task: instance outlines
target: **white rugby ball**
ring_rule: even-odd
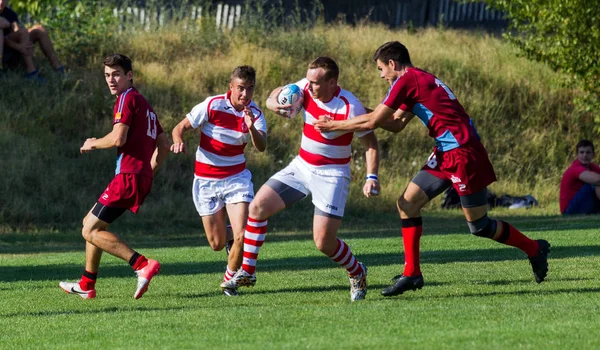
[[[304,98],[302,90],[298,86],[294,84],[289,84],[283,87],[277,98],[279,104],[284,105],[291,104],[292,106],[289,111],[285,110],[280,110],[280,113],[290,119],[294,117],[302,109],[303,105],[303,98]]]

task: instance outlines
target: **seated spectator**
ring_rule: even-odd
[[[577,155],[576,159],[563,175],[560,186],[560,210],[562,214],[589,214],[600,213],[600,167],[596,164],[592,163],[594,156],[594,147],[592,142],[587,140],[582,140],[576,145]]]
[[[39,72],[35,66],[33,60],[33,53],[34,43],[39,43],[40,48],[51,64],[53,69],[59,72],[63,72],[64,68],[56,56],[52,43],[45,28],[39,24],[27,29],[20,25],[17,14],[11,9],[7,7],[8,0],[0,0],[0,27],[3,31],[0,50],[0,55],[2,63],[0,69],[2,69],[4,64],[11,64],[21,58],[25,65],[26,73],[26,77],[35,79],[39,77]]]

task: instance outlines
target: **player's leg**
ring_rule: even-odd
[[[563,214],[568,215],[585,215],[589,214],[598,213],[598,209],[600,202],[598,197],[600,190],[596,187],[590,184],[585,184],[575,195],[568,204],[567,208]]]
[[[450,185],[450,181],[435,175],[431,171],[421,170],[411,181],[404,192],[399,198],[397,202],[397,206],[401,220],[405,262],[403,274],[393,277],[394,284],[382,290],[382,296],[391,296],[401,294],[406,291],[419,289],[423,287],[424,282],[420,268],[420,240],[423,231],[421,210],[429,201],[445,191]]]
[[[239,270],[242,264],[243,252],[243,246],[246,223],[247,223],[249,203],[247,202],[240,202],[236,203],[230,203],[226,204],[227,211],[233,236],[233,243],[230,248],[228,256],[228,264],[223,278],[223,282],[226,282],[234,276],[235,272]]]
[[[515,247],[520,249],[528,255],[534,274],[537,283],[541,283],[545,278],[548,270],[547,255],[549,251],[550,245],[546,240],[533,240],[526,236],[510,224],[504,221],[490,219],[487,214],[488,209],[487,198],[487,187],[482,190],[469,195],[461,196],[461,205],[471,233],[477,236],[491,239],[503,244]]]
[[[26,45],[30,48],[23,52],[19,51],[19,53],[23,58],[25,65],[26,72],[28,76],[37,73],[37,70],[34,64],[33,59],[33,53],[32,44],[30,40],[29,33],[26,29],[20,27],[18,31],[10,33],[7,37],[8,41],[9,40],[15,41],[22,45]]]
[[[256,281],[255,272],[259,251],[264,242],[267,231],[268,218],[306,197],[309,192],[302,184],[303,182],[300,172],[293,163],[269,179],[260,189],[250,204],[244,236],[242,266],[230,280],[221,284],[221,288],[236,289],[240,286],[253,286]]]
[[[226,239],[226,223],[227,213],[224,207],[219,209],[216,213],[202,216],[201,217],[206,235],[207,240],[212,250],[216,251],[220,251],[225,247]]]
[[[62,66],[56,55],[54,50],[53,45],[48,34],[46,30],[43,26],[38,24],[39,25],[35,25],[28,30],[29,32],[30,38],[33,43],[39,43],[41,49],[44,54],[47,58],[51,64],[54,70],[60,70]]]

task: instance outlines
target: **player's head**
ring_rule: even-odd
[[[1,13],[8,4],[8,0],[0,0],[0,11]]]
[[[309,89],[314,98],[324,101],[327,101],[331,99],[337,90],[337,83],[339,76],[339,68],[335,61],[329,57],[319,57],[308,65],[308,68],[306,78],[309,82]]]
[[[380,77],[387,80],[391,84],[398,78],[406,67],[412,66],[409,53],[406,47],[398,41],[391,42],[388,42],[380,46],[373,55],[373,61],[375,61],[380,72]]]
[[[586,165],[591,163],[595,155],[594,146],[592,142],[588,140],[582,140],[578,142],[576,148],[577,154],[577,158],[581,164]]]
[[[133,85],[133,79],[132,62],[130,58],[121,54],[113,54],[106,57],[103,62],[104,66],[104,76],[112,95],[119,95]]]
[[[243,66],[239,66],[234,69],[231,74],[229,88],[231,92],[230,101],[235,108],[239,110],[250,103],[252,99],[255,87],[256,73],[254,68],[250,66],[245,65]]]

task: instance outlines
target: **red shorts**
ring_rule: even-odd
[[[422,169],[439,178],[451,181],[453,186],[460,196],[468,195],[479,192],[497,180],[494,170],[484,146],[478,141],[472,141],[457,148],[444,152],[438,150],[434,148],[433,152],[428,161]]]
[[[117,174],[113,179],[99,199],[97,201],[107,207],[128,209],[135,213],[136,213],[148,194],[149,194],[152,186],[152,178],[138,174],[130,174]]]

